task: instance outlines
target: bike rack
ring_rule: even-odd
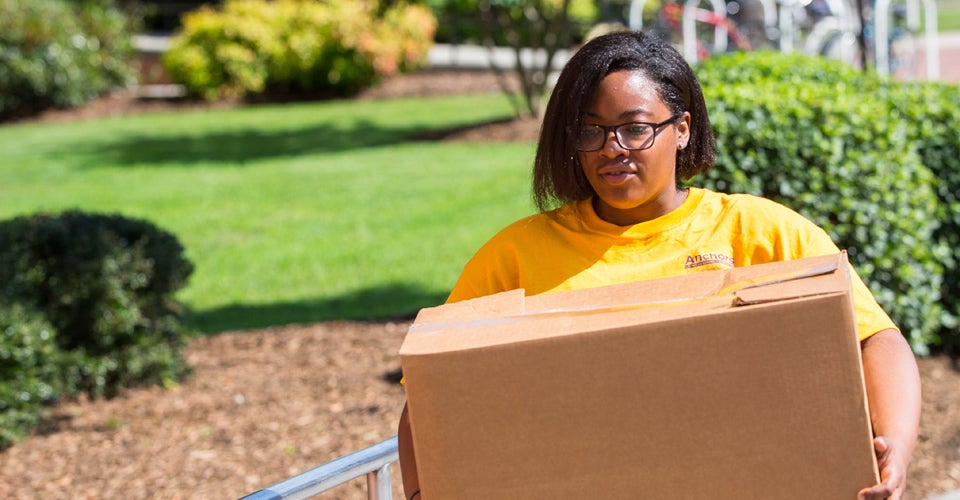
[[[813,55],[820,54],[828,55],[821,51],[825,48],[824,41],[829,39],[832,33],[838,34],[840,51],[837,57],[842,61],[854,64],[856,55],[855,50],[857,43],[856,35],[860,29],[859,19],[847,1],[841,0],[826,0],[829,10],[835,14],[822,19],[814,25],[804,44],[804,53]]]
[[[341,457],[243,497],[240,500],[299,500],[311,497],[363,475],[367,475],[367,500],[391,500],[392,492],[390,464],[398,460],[398,437],[394,436],[375,445]]]
[[[846,62],[853,62],[856,34],[861,28],[859,20],[845,0],[827,0],[830,10],[836,14],[817,23],[804,42],[802,50],[806,53],[819,53],[823,41],[836,32],[840,37],[838,58]],[[908,29],[912,32],[919,31],[921,9],[925,26],[924,40],[926,47],[926,70],[928,79],[935,80],[940,77],[939,44],[935,0],[906,0]],[[795,11],[803,6],[803,0],[780,0],[779,14],[773,0],[759,0],[764,12],[764,24],[769,29],[779,24],[779,40],[780,50],[785,53],[794,51],[799,42]],[[875,59],[877,72],[882,75],[890,75],[890,54],[891,48],[889,18],[893,0],[876,0],[875,11]],[[692,62],[698,60],[696,44],[696,27],[698,6],[705,0],[685,0],[682,20],[683,52],[685,59]],[[628,21],[630,29],[638,31],[643,27],[642,13],[647,0],[632,0],[629,8]],[[728,28],[721,23],[715,25],[713,53],[726,51],[728,36]],[[726,17],[726,10],[723,0],[709,0],[714,15]]]
[[[703,0],[685,0],[682,21],[683,45],[683,55],[688,62],[696,62],[698,58],[696,50],[696,9]],[[628,24],[630,29],[636,31],[642,30],[642,15],[646,0],[631,0],[628,16]],[[717,24],[714,30],[714,52],[722,52],[726,50],[727,46],[728,31],[725,25]],[[723,0],[708,0],[715,15],[726,17],[726,8]]]
[[[690,62],[696,62],[698,58],[696,46],[696,33],[697,9],[702,0],[685,0],[682,20],[684,57]],[[726,52],[728,36],[729,36],[726,24],[719,23],[714,26],[714,44],[712,52]],[[709,0],[713,11],[717,16],[726,17],[726,10],[725,3],[721,0]]]
[[[918,4],[918,0],[907,0],[907,24],[912,33],[919,27],[919,21],[918,6],[922,5],[923,9],[925,25],[926,60],[927,78],[931,80],[939,79],[939,43],[937,27],[937,14],[935,0],[922,0],[922,4]],[[875,36],[876,46],[876,63],[878,74],[890,76],[890,62],[889,19],[892,0],[877,0],[875,20],[876,30]]]

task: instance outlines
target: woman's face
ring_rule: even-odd
[[[686,112],[675,121],[664,124],[654,130],[654,142],[649,148],[641,150],[627,150],[618,143],[612,130],[607,130],[605,142],[599,150],[578,153],[583,172],[596,193],[594,208],[600,217],[609,222],[620,225],[628,225],[653,219],[669,212],[678,207],[686,195],[676,188],[676,156],[679,147],[686,147],[689,137],[690,114]],[[583,120],[583,125],[596,125],[609,127],[632,122],[660,123],[672,117],[672,111],[660,97],[655,84],[641,72],[625,70],[611,73],[601,81]]]

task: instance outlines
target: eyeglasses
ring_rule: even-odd
[[[665,125],[676,121],[683,114],[677,114],[659,123],[641,122],[631,122],[613,126],[587,125],[580,126],[576,131],[575,137],[577,150],[583,152],[597,151],[603,148],[611,131],[615,132],[615,137],[621,148],[628,150],[644,150],[652,147],[659,129]]]

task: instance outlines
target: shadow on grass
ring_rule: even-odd
[[[421,308],[439,305],[446,299],[447,293],[426,291],[418,286],[405,284],[394,284],[359,291],[330,300],[279,303],[266,305],[248,305],[240,304],[202,311],[189,311],[185,318],[186,326],[202,335],[209,335],[231,331],[256,329],[293,324],[305,324],[336,320],[411,320]]]
[[[123,167],[142,165],[165,165],[187,166],[196,164],[234,166],[275,158],[294,157],[303,155],[341,152],[363,148],[380,147],[415,141],[441,141],[456,133],[491,124],[509,122],[513,118],[497,118],[476,123],[461,124],[449,127],[432,128],[416,125],[386,126],[362,119],[346,119],[341,123],[324,123],[306,127],[285,129],[265,128],[255,126],[200,133],[193,132],[187,123],[180,132],[160,136],[143,132],[113,135],[102,141],[63,145],[70,154],[82,158],[82,167],[93,168],[103,165],[115,165]],[[54,157],[67,152],[51,151]]]
[[[70,153],[84,156],[84,167],[96,167],[102,165],[131,166],[149,164],[189,165],[194,164],[220,164],[234,166],[272,158],[293,157],[307,154],[340,152],[356,149],[391,145],[406,142],[424,133],[423,127],[408,126],[388,127],[361,120],[342,124],[326,123],[303,128],[280,130],[266,130],[256,127],[192,134],[188,125],[184,126],[182,133],[160,136],[145,133],[115,136],[105,141],[69,145]]]

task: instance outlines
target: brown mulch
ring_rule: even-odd
[[[237,498],[343,455],[374,444],[394,435],[404,393],[395,376],[399,366],[397,354],[408,323],[335,322],[229,333],[194,340],[184,352],[194,374],[173,389],[151,388],[131,390],[112,400],[70,402],[56,408],[40,431],[0,455],[0,497],[45,499],[208,498]],[[915,453],[907,498],[920,499],[960,488],[960,372],[956,363],[943,356],[918,359],[924,383],[924,411],[918,447]],[[365,499],[363,480],[356,480],[317,498]],[[392,467],[395,498],[401,498],[398,467]]]
[[[161,498],[165,499],[236,498],[343,455],[394,436],[404,393],[395,376],[400,367],[397,352],[409,323],[336,321],[311,325],[299,325],[226,333],[192,340],[183,354],[194,372],[177,387],[132,389],[112,400],[66,402],[53,409],[39,430],[17,445],[0,453],[0,498],[77,499]],[[907,499],[922,499],[960,488],[960,367],[955,359],[937,356],[918,359],[924,387],[923,420],[911,470]],[[484,73],[425,72],[389,80],[359,98],[379,98],[400,95],[423,95],[470,90],[498,92],[496,78]],[[33,120],[69,120],[201,106],[228,106],[240,103],[207,104],[170,100],[141,100],[131,93],[121,93],[101,99],[80,110],[47,113]],[[455,140],[531,140],[536,137],[537,120],[521,120],[456,131],[445,138]],[[356,480],[317,498],[365,499],[364,481]],[[392,468],[395,498],[401,498],[398,466]]]
[[[390,373],[399,369],[397,353],[407,325],[390,323],[331,322],[317,325],[276,328],[197,338],[184,352],[193,373],[176,388],[137,388],[109,401],[80,401],[58,405],[38,433],[0,454],[0,498],[61,499],[132,499],[137,498],[196,499],[237,498],[352,451],[386,440],[396,433],[396,424],[403,401],[403,389]],[[328,498],[362,498],[362,483],[346,485]],[[401,482],[395,470],[397,487]]]

